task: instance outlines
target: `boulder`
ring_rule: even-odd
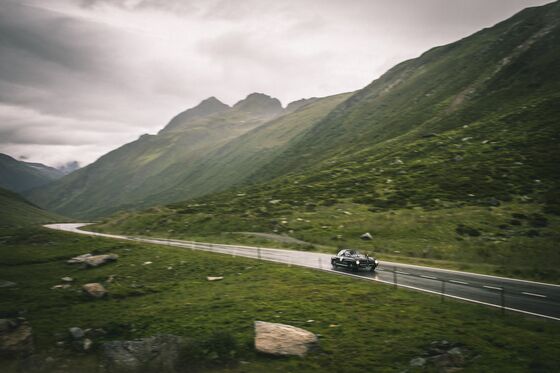
[[[108,293],[106,289],[101,284],[97,283],[89,283],[84,285],[83,284],[82,290],[88,295],[95,298],[100,298],[104,296]]]
[[[70,329],[69,327],[69,332],[73,339],[80,339],[84,337],[85,335],[84,331],[81,328],[77,327],[71,327]]]
[[[107,342],[101,345],[101,354],[102,364],[106,372],[148,372],[175,373],[184,370],[185,366],[181,366],[181,354],[183,343],[182,338],[174,335],[162,335],[129,341],[115,341]]]
[[[118,255],[114,254],[107,254],[97,255],[85,254],[70,259],[66,262],[72,264],[79,263],[83,264],[87,267],[97,267],[110,262],[114,261],[118,259]]]
[[[32,328],[28,322],[24,319],[19,318],[17,319],[0,319],[0,355],[8,355],[21,354],[26,355],[32,353],[34,349],[33,342]]]
[[[367,232],[363,234],[359,237],[363,240],[373,240],[373,236],[368,232]]]
[[[256,350],[263,353],[281,356],[298,356],[303,357],[311,350],[318,346],[318,337],[314,334],[306,330],[289,325],[259,321],[255,321],[255,346]]]

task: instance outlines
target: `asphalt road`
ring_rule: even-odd
[[[75,233],[148,243],[181,247],[190,249],[216,252],[230,255],[248,257],[293,265],[318,269],[344,275],[391,284],[397,282],[398,286],[421,291],[441,294],[442,290],[445,296],[509,310],[560,321],[560,285],[556,285],[522,280],[405,264],[381,261],[375,273],[352,273],[341,269],[333,270],[330,263],[331,254],[267,248],[260,248],[236,245],[216,244],[179,240],[151,238],[106,234],[85,231],[78,229],[89,223],[46,224],[45,227]]]

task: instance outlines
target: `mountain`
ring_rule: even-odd
[[[66,175],[79,169],[80,168],[80,164],[76,161],[71,161],[56,168],[64,175]]]
[[[0,187],[8,189],[18,193],[26,191],[33,188],[43,186],[64,176],[63,172],[54,168],[38,163],[34,163],[19,161],[5,154],[0,154]]]
[[[194,108],[188,109],[180,113],[173,118],[165,128],[160,131],[161,133],[184,130],[184,126],[192,123],[194,119],[208,116],[214,114],[219,114],[231,108],[214,97],[211,97],[204,100]]]
[[[250,184],[200,198],[138,213],[119,214],[105,223],[105,230],[162,233],[170,231],[182,237],[221,235],[230,232],[262,232],[286,234],[311,243],[332,246],[347,245],[406,256],[498,265],[501,269],[515,267],[516,275],[560,277],[557,267],[560,257],[555,242],[560,241],[560,104],[560,1],[543,6],[525,9],[511,18],[454,43],[432,49],[417,58],[401,63],[330,110],[325,116],[289,142],[280,153],[252,173]],[[360,234],[370,231],[374,242],[361,241]]]
[[[2,212],[0,215],[0,227],[13,226],[20,226],[32,224],[40,224],[59,221],[63,221],[68,220],[61,217],[43,210],[29,202],[19,195],[6,189],[0,188],[0,206],[2,206]]]
[[[223,189],[242,181],[259,166],[269,160],[290,141],[320,119],[335,105],[341,102],[343,95],[321,101],[314,109],[310,105],[301,105],[302,113],[291,105],[291,112],[285,113],[279,100],[260,93],[254,93],[230,107],[212,97],[203,101],[198,105],[177,115],[156,135],[146,135],[107,154],[94,163],[71,174],[46,188],[38,189],[26,194],[31,200],[41,206],[66,215],[80,217],[95,217],[108,214],[123,208],[135,208],[184,199]],[[275,123],[279,130],[277,138],[270,134],[269,142],[260,145],[256,141],[245,150],[245,145],[252,142],[249,134],[266,123]],[[255,154],[262,147],[268,148],[261,154]],[[263,136],[257,130],[255,137]],[[244,169],[237,172],[238,166]]]
[[[297,110],[292,103],[288,105],[292,112],[281,116],[258,127],[236,138],[200,159],[187,170],[183,170],[183,180],[169,188],[163,189],[157,193],[146,198],[151,206],[158,203],[179,201],[183,199],[198,197],[210,193],[224,190],[232,186],[241,184],[251,176],[255,171],[264,166],[285,150],[293,140],[299,137],[327,115],[330,110],[350,96],[350,94],[342,94],[324,98],[309,100],[307,105],[300,104]]]

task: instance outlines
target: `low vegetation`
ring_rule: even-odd
[[[98,362],[95,349],[106,340],[130,339],[164,333],[184,336],[192,340],[192,368],[216,371],[246,372],[279,371],[337,371],[360,372],[373,369],[388,372],[408,370],[410,360],[421,355],[432,342],[446,340],[461,346],[470,352],[466,367],[473,371],[557,371],[560,366],[559,323],[512,314],[501,315],[494,309],[452,301],[441,302],[437,297],[325,273],[243,258],[165,247],[78,236],[36,228],[4,229],[0,233],[0,265],[2,279],[17,283],[16,287],[0,288],[0,317],[24,316],[33,327],[39,362],[51,356],[60,371],[96,371]],[[253,346],[253,324],[255,320],[279,322],[301,327],[320,335],[320,350],[304,358],[272,358],[255,353]],[[119,254],[118,261],[97,268],[83,269],[65,263],[66,259],[82,253],[110,253]],[[73,350],[68,331],[70,327],[102,329],[107,333],[94,338],[94,350],[86,353]],[[90,300],[80,292],[81,284],[101,281],[110,292],[107,298]],[[74,278],[69,289],[50,289],[66,276]],[[17,362],[2,358],[3,371],[15,371]],[[210,282],[205,279],[209,276],[224,276],[222,281]]]

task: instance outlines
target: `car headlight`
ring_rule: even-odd
[[[356,260],[356,264],[359,265],[360,263],[360,261],[358,260]]]
[[[378,260],[374,260],[374,263],[377,264],[378,264]]]

